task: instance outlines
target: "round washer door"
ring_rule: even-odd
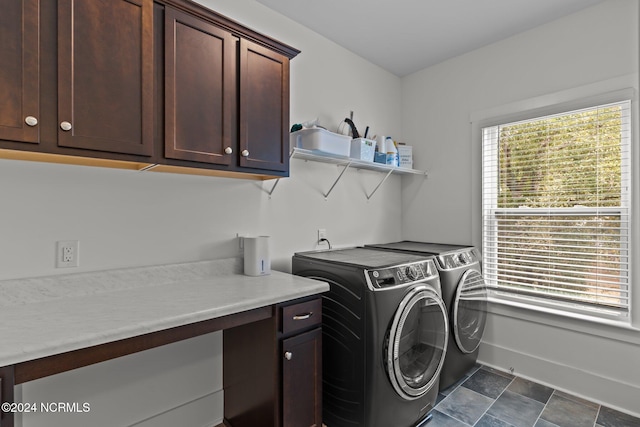
[[[440,371],[444,362],[449,332],[446,308],[442,299],[433,289],[425,286],[418,286],[410,291],[402,300],[394,316],[389,333],[389,340],[386,349],[386,363],[388,375],[395,390],[402,397],[408,400],[417,399],[429,391],[434,384],[438,382]]]
[[[483,276],[476,270],[467,270],[463,275],[457,287],[453,307],[453,331],[456,343],[459,349],[464,353],[472,353],[478,348],[484,331],[487,315],[487,291]]]

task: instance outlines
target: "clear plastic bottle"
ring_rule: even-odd
[[[387,165],[391,165],[397,167],[399,166],[399,158],[398,151],[396,147],[395,143],[391,137],[387,137],[385,143],[385,148],[387,155]]]

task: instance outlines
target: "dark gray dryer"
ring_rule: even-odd
[[[446,358],[440,377],[440,389],[444,390],[458,381],[475,365],[486,321],[487,296],[486,287],[481,271],[480,257],[474,248],[468,246],[428,243],[409,241],[402,241],[393,243],[370,245],[366,246],[414,255],[430,255],[434,256],[439,271],[443,297],[449,313],[451,335],[448,346]]]
[[[437,399],[439,376],[443,363],[449,334],[446,308],[442,300],[438,274],[433,257],[411,255],[364,248],[350,248],[294,254],[292,261],[293,274],[322,280],[330,284],[330,291],[322,294],[323,311],[323,422],[331,427],[414,427],[426,420]]]

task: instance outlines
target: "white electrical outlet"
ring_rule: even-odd
[[[318,239],[317,237],[318,243],[320,243],[322,239],[326,239],[327,237],[327,233],[326,229],[318,229],[317,231]]]
[[[58,241],[56,249],[56,268],[77,267],[79,266],[79,241],[75,240],[69,241]]]

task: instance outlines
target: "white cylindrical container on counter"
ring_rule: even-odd
[[[244,237],[244,274],[250,276],[260,276],[270,274],[271,270],[271,264],[269,246],[269,236],[259,236],[255,237]]]

